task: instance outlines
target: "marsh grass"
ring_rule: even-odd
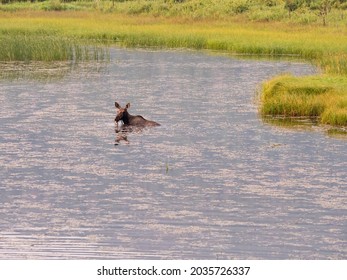
[[[337,54],[327,54],[323,55],[319,58],[316,58],[314,61],[319,68],[324,69],[324,73],[331,74],[341,74],[346,75],[347,73],[347,53],[339,53]]]
[[[78,62],[78,61],[99,60],[103,60],[108,58],[108,53],[105,48],[98,46],[85,45],[78,41],[71,38],[67,38],[54,34],[36,32],[29,33],[25,32],[21,32],[15,29],[13,33],[8,30],[0,32],[0,61],[66,61],[66,60]]]
[[[92,42],[113,43],[130,47],[152,47],[206,49],[227,52],[233,54],[263,55],[275,57],[280,56],[297,56],[311,61],[329,73],[347,73],[347,56],[346,52],[347,40],[343,29],[336,27],[327,28],[297,25],[290,25],[286,23],[274,22],[270,23],[237,21],[233,20],[215,20],[209,19],[195,20],[183,17],[173,18],[167,18],[148,16],[136,16],[132,15],[79,12],[69,12],[57,13],[37,11],[11,13],[0,14],[0,36],[5,33],[13,35],[23,33],[33,36],[54,36],[71,39],[70,45],[81,39],[88,40]]]
[[[2,35],[0,42],[0,59],[4,61],[33,61],[31,60],[39,61],[52,61],[74,59],[74,57],[78,58],[77,57],[80,52],[77,46],[67,40],[52,36],[38,36],[16,35],[13,36],[9,35]]]
[[[347,95],[345,89],[347,86],[347,77],[316,76],[302,77],[301,78],[288,75],[282,75],[264,83],[262,91],[261,102],[261,114],[264,116],[281,116],[289,118],[296,117],[316,118],[321,123],[335,125],[347,125]]]
[[[19,12],[12,15],[7,14],[0,18],[0,37],[2,33],[12,34],[24,33],[33,36],[54,36],[71,39],[70,43],[76,48],[76,41],[82,39],[91,42],[114,43],[129,47],[149,47],[205,49],[226,52],[233,54],[242,54],[274,57],[279,56],[297,56],[311,61],[328,73],[347,74],[347,56],[346,51],[347,39],[344,34],[344,30],[334,26],[328,28],[297,25],[289,25],[285,23],[274,22],[270,24],[265,23],[224,20],[195,20],[184,18],[167,18],[143,16],[130,16],[122,14],[113,14],[78,12],[69,12],[57,13],[37,11],[23,13]]]

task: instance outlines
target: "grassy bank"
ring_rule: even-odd
[[[230,54],[242,54],[277,57],[282,56],[292,56],[305,59],[320,67],[325,75],[308,78],[279,77],[265,84],[261,107],[262,114],[290,116],[317,116],[322,123],[347,125],[346,99],[347,93],[344,78],[347,74],[347,40],[344,21],[338,21],[334,24],[323,26],[317,22],[311,24],[293,23],[290,19],[274,20],[250,20],[250,9],[248,15],[235,13],[228,17],[224,15],[203,17],[194,17],[191,13],[183,16],[154,14],[153,10],[136,13],[127,13],[117,6],[110,12],[105,13],[106,8],[98,9],[103,11],[82,11],[45,11],[41,8],[35,9],[19,9],[14,12],[0,11],[0,60],[58,60],[90,56],[82,45],[116,44],[128,47],[152,47],[206,49],[226,52]],[[316,98],[309,101],[302,92],[311,85],[312,88],[329,87],[324,93],[315,94]],[[279,84],[284,84],[291,96],[296,95],[297,99],[303,98],[302,102],[292,101],[292,97],[282,95]],[[127,1],[130,3],[117,3],[117,5],[140,5],[143,1]],[[281,100],[288,104],[291,110],[282,108]],[[310,89],[307,96],[312,96]],[[44,2],[36,5],[48,4]],[[81,2],[89,4],[92,2]]]
[[[297,117],[318,118],[319,122],[327,124],[343,126],[347,124],[347,96],[346,92],[347,84],[347,76],[321,76],[295,77],[288,75],[284,75],[275,78],[263,84],[262,103],[261,112],[264,116],[268,115],[275,116],[281,116],[290,118]]]
[[[203,20],[195,20],[184,18],[167,18],[147,16],[130,16],[122,14],[109,14],[93,12],[59,12],[27,11],[12,13],[0,12],[0,36],[17,34],[29,36],[53,36],[72,39],[76,42],[80,40],[87,40],[93,42],[115,43],[129,47],[153,47],[207,49],[227,52],[233,54],[244,54],[278,56],[285,55],[296,56],[307,59],[322,67],[326,73],[336,73],[343,74],[347,73],[346,53],[347,39],[345,35],[345,30],[338,27],[309,26],[295,25],[279,22],[266,23],[260,22],[239,21],[234,19],[224,20],[207,19]],[[0,59],[4,59],[3,55]]]

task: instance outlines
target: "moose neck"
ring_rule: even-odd
[[[130,124],[130,120],[134,117],[131,115],[126,111],[125,113],[124,111],[123,118],[124,119],[122,119],[125,125],[129,125]]]

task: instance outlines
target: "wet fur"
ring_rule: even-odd
[[[119,121],[123,121],[124,125],[128,125],[142,127],[147,127],[160,126],[160,124],[156,122],[149,120],[147,120],[143,117],[139,115],[134,116],[129,113],[128,110],[130,106],[130,102],[123,108],[118,104],[120,103],[115,102],[115,106],[118,110],[115,120],[118,124]]]

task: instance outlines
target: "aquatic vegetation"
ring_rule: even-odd
[[[12,35],[1,35],[0,46],[0,60],[11,61],[17,60],[20,61],[29,61],[33,60],[38,61],[49,61],[60,60],[75,59],[73,58],[82,52],[76,49],[78,46],[72,42],[52,36],[42,36]]]
[[[108,53],[106,49],[92,42],[87,44],[70,36],[65,36],[55,28],[52,28],[44,22],[33,19],[33,26],[24,18],[19,17],[16,23],[16,18],[12,19],[5,17],[0,20],[7,23],[0,26],[0,61],[63,61],[70,60],[74,61],[89,60],[102,60],[108,58]]]
[[[83,45],[77,41],[56,36],[47,35],[43,36],[27,35],[0,35],[0,61],[61,61],[68,60],[77,61],[94,59],[95,60],[105,59],[107,56],[107,51],[103,48],[96,46],[89,46]]]
[[[95,60],[104,59],[107,57],[107,53],[105,49],[97,46],[87,46],[82,44],[77,41],[59,36],[54,35],[18,34],[13,35],[9,34],[0,34],[0,60],[5,61],[61,61],[68,60],[77,61],[94,59]]]
[[[310,118],[314,117],[318,119],[320,123],[335,125],[347,125],[347,94],[345,90],[347,86],[347,77],[333,76],[322,76],[296,77],[289,75],[282,75],[264,83],[262,91],[261,103],[261,114],[265,116],[267,115],[289,117],[305,117]]]
[[[335,54],[327,54],[323,55],[319,58],[315,59],[315,61],[316,65],[322,69],[324,69],[324,72],[328,74],[347,74],[347,54],[345,53],[339,53]]]

